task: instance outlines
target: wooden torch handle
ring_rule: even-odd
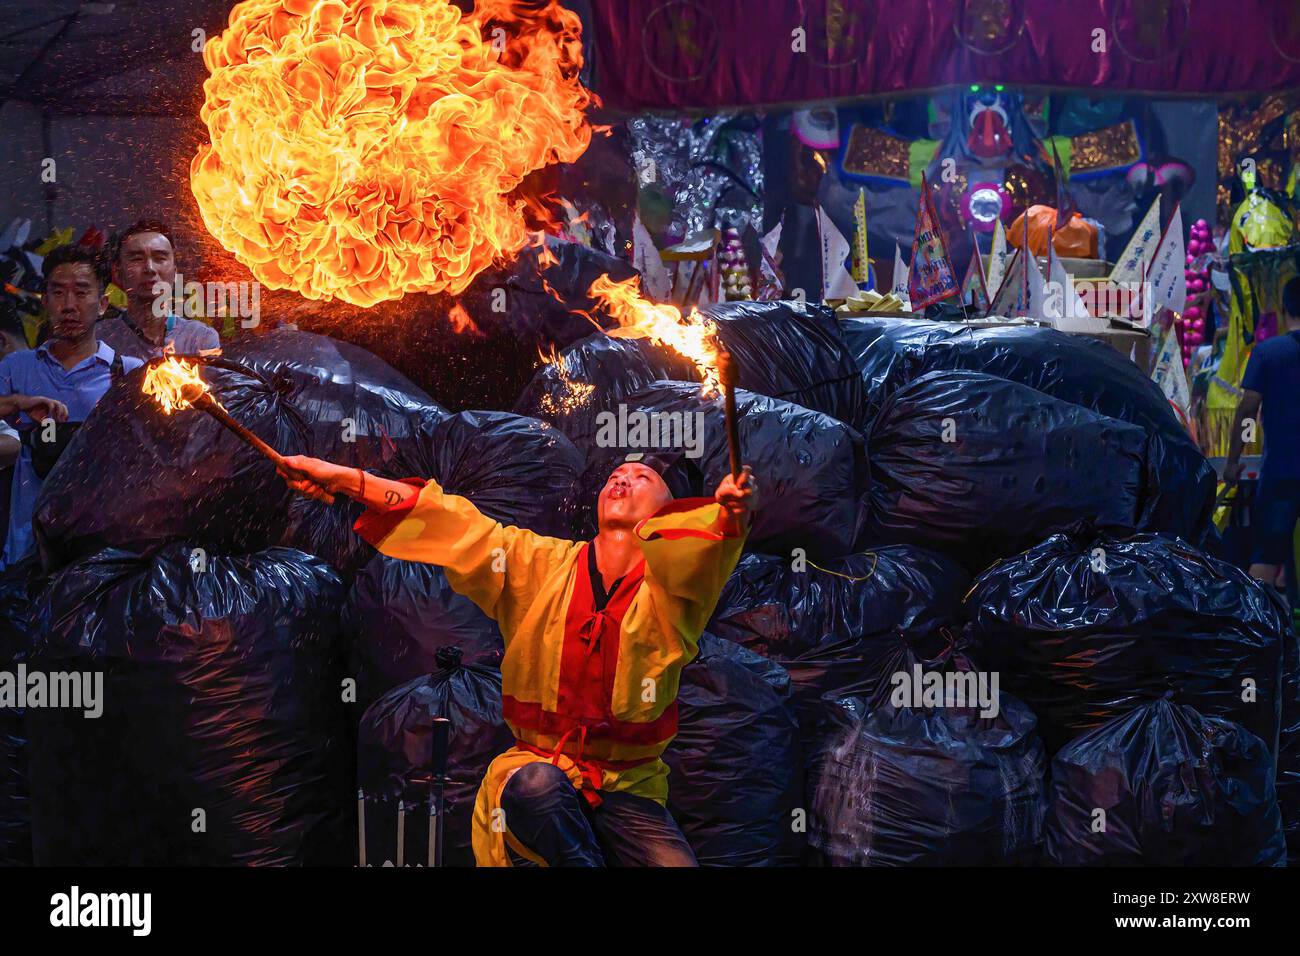
[[[738,481],[742,470],[742,464],[735,398],[735,388],[738,384],[738,370],[730,353],[724,348],[718,351],[718,367],[719,379],[723,387],[725,421],[732,478]]]
[[[234,419],[211,395],[204,393],[192,402],[193,406],[206,412],[247,443],[260,452],[278,467],[283,463],[283,457],[273,448]]]

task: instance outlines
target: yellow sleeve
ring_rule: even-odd
[[[482,514],[467,498],[445,493],[436,481],[428,480],[418,495],[399,508],[388,512],[369,511],[358,521],[355,529],[382,553],[398,559],[442,566],[453,589],[471,600],[500,625],[506,643],[510,641],[542,584],[581,546],[576,542],[544,536],[513,526],[507,526]]]
[[[717,530],[722,514],[721,506],[710,499],[684,499],[675,502],[636,526],[636,535],[645,560],[645,580],[675,626],[690,658],[696,653],[699,638],[714,610],[722,589],[739,559],[746,535],[726,535]]]

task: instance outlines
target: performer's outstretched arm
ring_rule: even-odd
[[[380,509],[397,507],[420,493],[420,488],[412,484],[381,478],[354,468],[337,465],[330,462],[305,456],[285,456],[284,464],[278,471],[292,489],[329,505],[336,494],[343,494],[369,507]]]
[[[294,490],[329,504],[335,494],[344,494],[369,506],[367,511],[357,523],[356,530],[382,553],[399,559],[443,566],[452,587],[497,621],[508,644],[542,583],[580,546],[576,542],[549,537],[503,524],[481,513],[467,498],[446,493],[435,480],[390,481],[362,471],[303,456],[289,456],[279,470]]]

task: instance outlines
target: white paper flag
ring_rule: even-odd
[[[892,294],[905,303],[910,302],[909,291],[909,281],[910,271],[908,266],[904,263],[899,246],[896,242],[893,275]]]
[[[1060,258],[1049,247],[1049,266],[1047,298],[1045,317],[1051,320],[1053,327],[1062,331],[1085,332],[1109,331],[1109,322],[1091,316],[1077,291]]]
[[[1047,305],[1047,293],[1046,284],[1036,257],[1026,249],[1021,251],[1028,273],[1026,285],[1028,294],[1027,311],[1028,317],[1035,319],[1044,319]]]
[[[838,230],[822,208],[817,206],[818,228],[822,251],[823,283],[822,297],[824,301],[832,299],[846,299],[858,292],[857,284],[844,264],[851,250],[851,244]]]
[[[1001,282],[987,313],[988,317],[1007,318],[1026,315],[1027,303],[1024,296],[1025,284],[1024,266],[1026,256],[1018,249],[1011,256],[1010,263],[1005,271]]]
[[[716,264],[713,260],[703,260],[698,265],[699,274],[696,280],[697,295],[691,304],[701,309],[716,303],[716,300],[713,293],[714,271]]]
[[[668,302],[672,297],[672,278],[639,215],[635,215],[633,225],[633,259],[632,264],[641,274],[641,285],[643,293],[651,300],[657,302]]]
[[[762,275],[774,284],[780,286],[780,280],[775,267],[776,260],[783,224],[783,217],[771,231],[761,238],[762,249],[765,254],[761,256],[760,270]]]
[[[1182,358],[1182,353],[1176,331],[1172,327],[1167,330],[1157,330],[1157,356],[1152,377],[1167,398],[1183,411],[1185,416],[1190,410],[1190,391]]]
[[[1118,260],[1109,277],[1110,283],[1138,282],[1142,281],[1145,267],[1152,259],[1159,241],[1160,205],[1160,198],[1158,195]]]
[[[986,278],[987,288],[990,295],[994,295],[999,288],[1006,271],[1008,256],[1006,232],[1000,219],[996,221],[991,251],[988,261]]]
[[[1186,270],[1186,256],[1180,204],[1175,209],[1148,270],[1145,291],[1150,291],[1152,311],[1157,312],[1163,307],[1181,314],[1187,306]]]

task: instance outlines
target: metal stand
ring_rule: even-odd
[[[434,718],[432,723],[431,750],[429,841],[427,866],[432,867],[443,867],[444,823],[444,802],[451,722],[446,718]]]
[[[366,860],[365,795],[363,790],[358,790],[357,799],[358,853],[358,865],[364,868],[367,864]]]

